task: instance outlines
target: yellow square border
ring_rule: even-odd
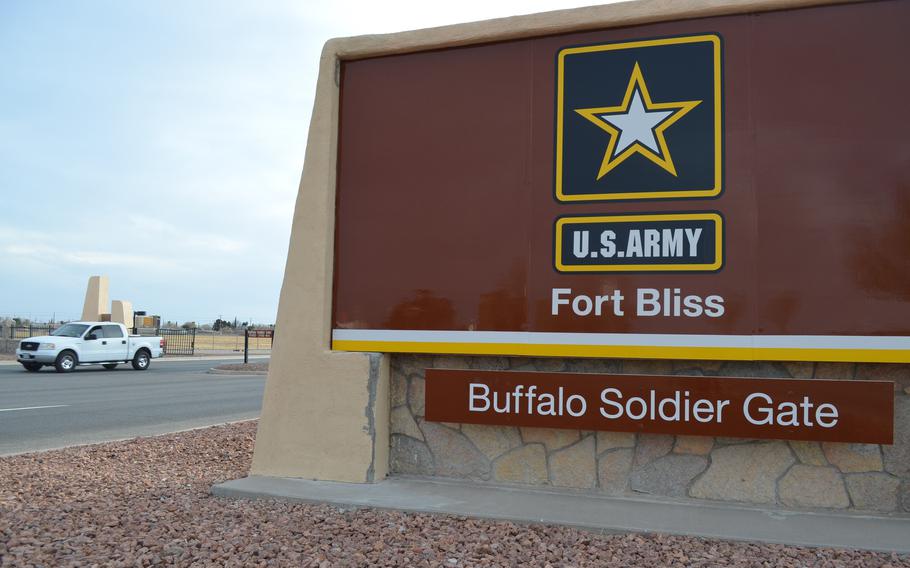
[[[560,49],[558,54],[557,75],[556,157],[555,188],[556,199],[561,202],[577,202],[654,199],[699,198],[715,197],[721,194],[723,189],[723,135],[722,123],[723,113],[721,63],[721,38],[717,33],[696,35],[595,45]],[[562,192],[564,127],[564,64],[566,56],[577,54],[667,45],[685,44],[709,41],[713,46],[714,86],[714,139],[715,145],[714,168],[715,180],[713,188],[701,190],[670,190],[598,194],[566,195]]]
[[[715,212],[698,213],[640,214],[627,215],[559,217],[555,224],[555,240],[554,262],[556,270],[563,273],[594,272],[598,273],[611,272],[715,272],[721,269],[724,263],[723,244],[723,217]],[[713,263],[707,264],[655,264],[651,265],[633,264],[601,265],[565,265],[562,261],[562,228],[566,225],[590,223],[595,222],[628,223],[648,221],[693,221],[692,220],[713,221],[715,228],[715,258]]]

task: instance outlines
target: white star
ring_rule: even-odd
[[[664,111],[646,111],[639,90],[635,88],[632,100],[626,112],[618,114],[604,114],[599,117],[620,130],[620,136],[614,149],[612,158],[614,158],[627,148],[638,142],[658,154],[662,153],[654,134],[654,128],[669,117],[674,114],[674,110]]]

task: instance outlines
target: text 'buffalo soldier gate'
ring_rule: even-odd
[[[578,489],[598,494],[750,503],[785,509],[823,508],[910,514],[910,135],[909,74],[902,72],[910,46],[910,3],[895,0],[847,4],[798,0],[698,1],[624,3],[388,35],[331,40],[324,49],[280,305],[275,342],[251,474],[367,483],[400,474]]]

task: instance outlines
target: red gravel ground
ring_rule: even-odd
[[[575,529],[370,510],[346,511],[330,506],[241,501],[213,498],[208,491],[212,484],[245,475],[249,467],[256,425],[253,421],[164,436],[10,457],[0,459],[0,566],[414,566],[604,566],[608,567],[717,566],[831,566],[910,566],[910,558],[875,553],[727,542],[678,537],[633,535],[598,535]]]

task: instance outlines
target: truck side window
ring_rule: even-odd
[[[103,325],[105,339],[106,338],[122,338],[123,334],[121,328],[115,325]]]
[[[101,326],[95,326],[86,334],[86,338],[90,335],[94,334],[98,340],[104,337],[103,333],[102,328]]]

